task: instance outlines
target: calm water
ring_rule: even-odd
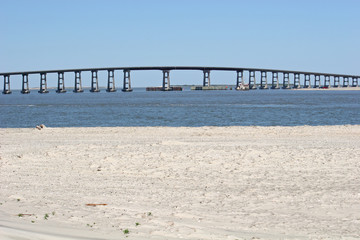
[[[186,90],[182,92],[147,92],[143,89],[134,89],[133,93],[124,93],[120,91],[113,93],[106,93],[104,89],[99,93],[91,93],[87,91],[77,94],[70,92],[63,94],[56,94],[53,89],[49,94],[38,94],[35,90],[25,96],[14,90],[11,95],[0,95],[0,127],[12,128],[25,127],[34,127],[40,124],[44,124],[49,127],[137,126],[229,126],[233,125],[244,126],[252,125],[265,126],[326,125],[360,124],[360,91],[294,91],[280,90],[228,91],[194,91]]]

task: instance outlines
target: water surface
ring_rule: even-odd
[[[11,95],[0,95],[0,127],[7,128],[32,127],[41,124],[51,127],[68,127],[125,126],[244,126],[254,125],[263,126],[329,125],[360,124],[360,91],[296,91],[290,90],[214,91],[191,91],[187,89],[181,92],[147,92],[142,87],[130,93],[125,93],[120,91],[113,93],[108,93],[103,90],[99,93],[91,93],[87,91],[80,93],[74,93],[70,91],[64,94],[56,94],[54,90],[47,94],[38,94],[35,90],[26,96],[15,90]]]

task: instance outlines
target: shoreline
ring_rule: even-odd
[[[33,128],[0,128],[0,135],[0,239],[82,239],[223,239],[238,239],[359,238],[360,201],[358,173],[360,169],[360,125],[333,125],[329,126],[282,126],[178,127],[103,127],[45,128],[40,130]]]
[[[267,85],[269,86],[266,90],[332,90],[339,91],[337,90],[350,91],[356,91],[360,90],[360,86],[356,87],[352,87],[352,86],[348,87],[344,87],[340,86],[340,87],[319,88],[312,88],[314,87],[306,88],[298,88],[282,89],[281,87],[278,89],[271,89],[271,82]],[[226,87],[233,88],[232,90],[224,90],[227,91],[237,91],[236,89],[236,85],[217,84],[219,85],[211,85],[215,87],[220,86]],[[190,87],[195,87],[199,85],[174,85],[174,87],[180,86],[181,87],[185,88],[189,88],[189,91],[200,91],[198,90],[190,90]],[[37,91],[41,89],[37,87],[33,88],[28,89],[31,91]],[[58,87],[48,87],[47,89],[55,92],[56,88]],[[72,93],[73,88],[69,87],[69,88],[64,89],[70,93]],[[145,89],[149,87],[150,86],[146,87],[133,87],[133,89]],[[12,89],[12,91],[20,92],[23,89]],[[90,87],[83,87],[84,90],[90,90]],[[99,89],[104,89],[105,91],[106,87],[99,87]],[[223,90],[210,90],[213,91],[225,91]],[[262,89],[256,88],[258,89],[253,89],[256,90],[264,90]],[[258,83],[256,85],[260,86]],[[208,90],[204,90],[202,91],[206,91]]]
[[[331,90],[336,91],[359,91],[360,89],[360,87],[332,87],[328,88],[300,88],[298,89],[294,88],[289,90],[298,90],[313,91],[311,90],[318,91],[333,91]]]
[[[199,129],[206,128],[204,129],[213,128],[220,128],[218,129],[225,128],[263,128],[298,128],[307,127],[311,128],[324,127],[355,127],[360,126],[360,124],[348,124],[326,125],[291,125],[287,126],[277,125],[268,126],[254,125],[240,125],[218,126],[207,125],[205,126],[84,126],[80,127],[76,126],[72,127],[59,127],[45,126],[44,124],[41,124],[37,126],[25,127],[0,127],[0,130],[27,130],[31,129],[39,131],[47,129],[83,129],[83,130],[87,129],[91,130],[92,129],[128,129],[132,128],[147,129],[145,128],[154,129],[187,129],[185,128],[192,129]],[[37,129],[41,127],[39,126],[44,125],[44,129]]]

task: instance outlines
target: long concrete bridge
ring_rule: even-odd
[[[236,73],[236,79],[233,80],[236,85],[236,89],[243,89],[244,85],[251,89],[279,89],[280,87],[285,89],[296,88],[316,88],[323,87],[327,88],[334,87],[358,87],[358,80],[360,76],[353,75],[313,72],[295,71],[273,69],[249,68],[214,67],[184,66],[157,66],[153,67],[120,67],[98,68],[67,69],[57,70],[32,71],[16,72],[4,72],[0,74],[4,79],[4,85],[2,94],[11,94],[10,81],[10,77],[16,75],[22,75],[22,88],[21,93],[25,94],[30,93],[29,86],[29,75],[38,75],[40,84],[38,93],[48,93],[47,82],[47,74],[57,74],[58,78],[57,93],[62,93],[66,92],[65,85],[64,73],[74,72],[74,93],[83,92],[81,74],[83,72],[91,72],[91,92],[99,92],[98,75],[99,71],[108,71],[107,87],[106,92],[116,92],[115,81],[115,72],[123,71],[123,84],[122,91],[127,92],[132,92],[130,75],[131,71],[135,71],[158,70],[163,72],[162,85],[161,90],[168,91],[172,89],[170,82],[170,71],[181,70],[195,70],[203,72],[203,79],[202,86],[207,87],[211,86],[210,81],[210,71],[228,71]],[[245,71],[248,73],[248,82],[245,81],[244,76]],[[260,83],[256,79],[256,73],[260,73]],[[268,83],[268,76],[271,75],[271,83]]]

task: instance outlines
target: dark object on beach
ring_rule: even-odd
[[[41,129],[45,129],[47,127],[43,124],[36,126],[36,129],[41,130]]]

